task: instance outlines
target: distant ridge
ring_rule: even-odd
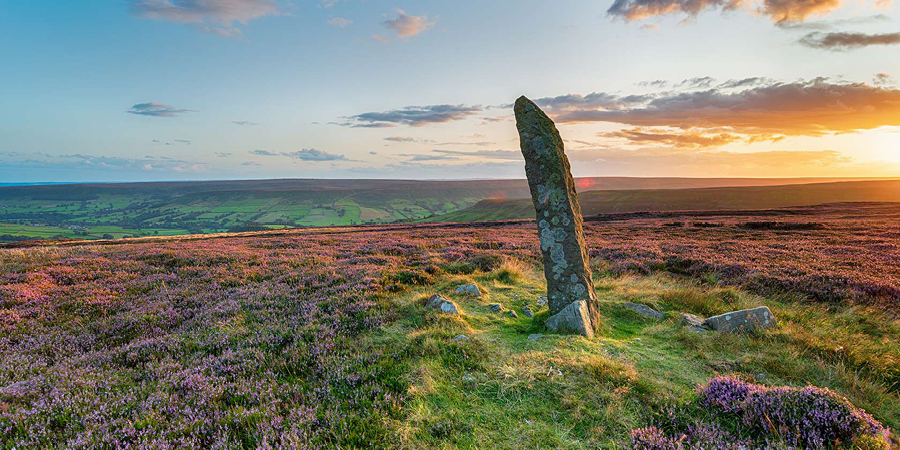
[[[876,181],[848,181],[806,184],[791,184],[767,186],[713,187],[672,189],[612,190],[597,190],[583,191],[578,195],[584,216],[613,213],[638,212],[727,210],[744,210],[806,206],[830,203],[849,202],[900,202],[900,180]],[[464,222],[498,220],[533,218],[534,212],[530,199],[487,199],[469,208],[436,217],[431,221]]]

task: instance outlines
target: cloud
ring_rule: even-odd
[[[342,126],[359,127],[384,127],[402,124],[416,127],[430,124],[443,123],[463,119],[484,110],[479,106],[455,105],[433,105],[431,106],[409,106],[401,109],[382,112],[370,112],[349,117],[353,122],[341,124]]]
[[[327,23],[333,26],[340,28],[344,28],[352,24],[354,21],[339,17],[335,17],[328,20]]]
[[[399,143],[411,143],[420,142],[420,139],[411,137],[393,136],[389,137],[385,137],[384,140],[387,141]]]
[[[248,161],[241,163],[241,166],[253,166],[257,167],[262,165],[262,164],[252,161]]]
[[[174,139],[173,141],[177,143],[185,144],[187,145],[191,145],[192,141],[188,140],[180,139]]]
[[[324,8],[331,8],[341,0],[320,0],[319,5],[319,7]]]
[[[398,9],[394,12],[398,14],[397,18],[388,20],[382,23],[385,27],[394,31],[400,38],[406,38],[415,36],[423,32],[432,27],[436,23],[433,21],[429,21],[427,15],[417,16],[407,15],[405,11]]]
[[[458,158],[454,156],[449,155],[421,154],[401,154],[397,156],[408,157],[410,161],[419,162],[434,161],[453,160],[457,160]]]
[[[247,121],[232,121],[233,124],[240,126],[255,126],[259,125],[258,123]]]
[[[644,24],[639,28],[643,31],[653,31],[657,30],[661,27],[660,26],[656,24]]]
[[[890,74],[886,73],[879,73],[874,76],[873,81],[874,86],[882,87],[893,86],[897,83]]]
[[[500,160],[523,160],[523,157],[520,151],[500,150],[486,150],[468,151],[446,150],[434,149],[433,152],[445,155],[472,157]]]
[[[640,104],[609,101],[610,107],[569,108],[554,113],[556,120],[561,123],[606,122],[642,127],[677,127],[683,129],[727,129],[734,133],[753,135],[771,135],[775,134],[817,136],[900,125],[900,90],[875,87],[864,83],[834,83],[822,78],[787,83],[775,82],[738,91],[728,91],[717,88],[688,92],[662,93]]]
[[[232,154],[227,152],[216,152],[215,154],[217,157],[224,158],[232,156]]]
[[[842,19],[823,21],[787,22],[780,22],[776,23],[777,27],[787,30],[825,30],[832,29],[838,26],[851,25],[860,25],[883,22],[889,22],[892,20],[884,14],[877,14],[875,15],[865,16]]]
[[[188,112],[195,112],[197,111],[186,109],[177,109],[171,106],[165,104],[153,102],[134,104],[129,111],[125,112],[132,114],[156,117],[173,117]]]
[[[828,33],[818,32],[813,32],[802,37],[798,42],[803,45],[813,48],[836,51],[843,51],[870,46],[883,45],[895,45],[900,44],[900,32],[895,33],[873,34],[842,32],[832,32]]]
[[[640,104],[652,98],[652,96],[646,95],[634,95],[622,97],[617,95],[600,92],[595,92],[587,95],[575,94],[570,94],[554,97],[539,98],[534,100],[537,105],[553,110],[558,110],[612,108],[619,108],[635,104]]]
[[[678,148],[711,148],[746,140],[741,136],[730,133],[708,133],[700,131],[670,131],[658,129],[635,128],[597,134],[598,136],[608,138],[622,138],[634,143],[643,144],[653,143],[662,144]]]
[[[748,78],[728,80],[716,86],[721,89],[728,89],[752,87],[775,83],[775,80],[764,77],[750,77]]]
[[[223,36],[234,36],[243,33],[235,24],[245,24],[250,21],[261,17],[279,14],[278,5],[275,0],[130,0],[130,9],[132,14],[144,18],[156,20],[164,20],[179,23],[188,24],[202,31],[217,34]]]
[[[701,12],[710,11],[730,12],[742,9],[753,10],[780,25],[786,25],[803,22],[811,16],[823,16],[828,14],[842,6],[845,0],[615,0],[607,11],[608,16],[622,19],[627,22],[655,17],[671,15],[682,15],[690,19],[696,18]]]
[[[281,155],[300,160],[305,161],[321,162],[322,161],[350,161],[343,155],[333,154],[313,148],[308,149],[303,149],[292,152],[283,152]]]
[[[711,86],[716,81],[714,78],[707,76],[703,77],[696,77],[684,80],[677,85],[677,87],[688,88],[707,88]]]
[[[372,40],[379,43],[386,44],[390,43],[389,39],[385,36],[383,35],[373,34],[371,37]]]
[[[643,81],[636,83],[639,86],[644,87],[661,88],[665,88],[669,85],[668,81],[664,80],[650,80],[646,81]]]
[[[21,154],[14,152],[0,152],[0,165],[10,167],[23,167],[70,170],[96,170],[122,172],[132,171],[175,172],[193,173],[208,172],[206,164],[171,158],[147,156],[143,158],[129,158],[114,156],[103,156],[84,154],[50,155],[43,153]]]
[[[274,152],[269,151],[265,150],[258,149],[248,152],[251,154],[259,156],[279,156],[279,154]]]

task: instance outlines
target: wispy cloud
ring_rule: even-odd
[[[197,111],[186,109],[178,109],[169,105],[155,102],[147,102],[133,105],[130,110],[125,112],[132,114],[156,117],[174,117],[181,114],[189,112],[195,112]]]
[[[283,152],[282,155],[295,159],[306,161],[318,162],[325,161],[350,161],[342,154],[334,154],[313,148],[308,149],[303,149],[292,152]]]
[[[240,35],[242,32],[237,24],[243,25],[252,20],[266,16],[279,14],[279,4],[274,0],[130,0],[131,13],[139,17],[157,20],[163,20],[191,25],[202,31],[225,36]]]
[[[277,153],[266,150],[257,149],[249,152],[250,154],[258,156],[279,156],[279,154]]]
[[[382,22],[384,26],[394,31],[400,38],[407,38],[415,36],[434,26],[435,21],[430,21],[427,15],[416,16],[410,15],[400,9],[395,10],[399,17]]]
[[[335,17],[328,20],[327,23],[333,26],[340,28],[344,28],[352,24],[354,21],[339,17]]]
[[[232,121],[233,124],[240,126],[255,126],[259,125],[258,123],[247,121]]]
[[[386,127],[401,124],[416,127],[459,120],[474,115],[483,110],[482,106],[452,105],[433,105],[429,106],[410,106],[400,109],[381,112],[372,112],[355,115],[350,117],[350,121],[339,125],[354,127]]]
[[[504,150],[485,150],[469,151],[447,150],[436,149],[432,151],[439,154],[456,156],[471,157],[486,159],[503,160],[522,160],[523,157],[520,151]]]
[[[813,32],[802,37],[799,41],[799,43],[808,47],[819,49],[835,51],[843,51],[871,46],[895,45],[900,44],[900,32],[894,33],[875,34],[840,32],[831,32],[827,33],[819,32]]]

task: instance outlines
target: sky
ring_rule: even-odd
[[[435,179],[524,178],[524,169],[511,104],[522,94],[536,101],[558,124],[575,176],[778,177],[900,177],[900,0],[390,0],[30,0],[0,3],[0,182],[125,181],[291,178],[380,178]]]

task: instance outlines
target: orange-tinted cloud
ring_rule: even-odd
[[[610,132],[601,133],[597,136],[608,138],[621,138],[633,143],[644,144],[661,144],[679,148],[704,148],[719,147],[733,142],[746,141],[745,137],[730,133],[710,133],[699,131],[670,131],[658,129],[634,128]]]
[[[828,33],[814,32],[806,35],[799,40],[800,43],[806,46],[819,49],[840,51],[870,46],[883,45],[895,45],[900,44],[900,32],[895,33],[873,34],[841,32],[834,32]]]
[[[790,83],[773,83],[739,91],[718,88],[689,92],[662,93],[642,104],[608,108],[569,108],[551,111],[559,123],[610,122],[640,127],[673,127],[699,130],[726,129],[733,133],[748,135],[760,135],[817,136],[874,129],[885,126],[900,126],[900,89],[874,86],[863,83],[832,83],[824,78]]]
[[[751,0],[615,0],[612,6],[608,9],[607,14],[613,17],[631,21],[666,15],[684,15],[692,19],[702,12],[711,10],[730,11],[737,10],[747,6],[755,6],[756,11],[779,24],[804,22],[808,17],[826,15],[842,6],[844,0],[762,0],[757,3]],[[884,0],[875,0],[879,4]]]

